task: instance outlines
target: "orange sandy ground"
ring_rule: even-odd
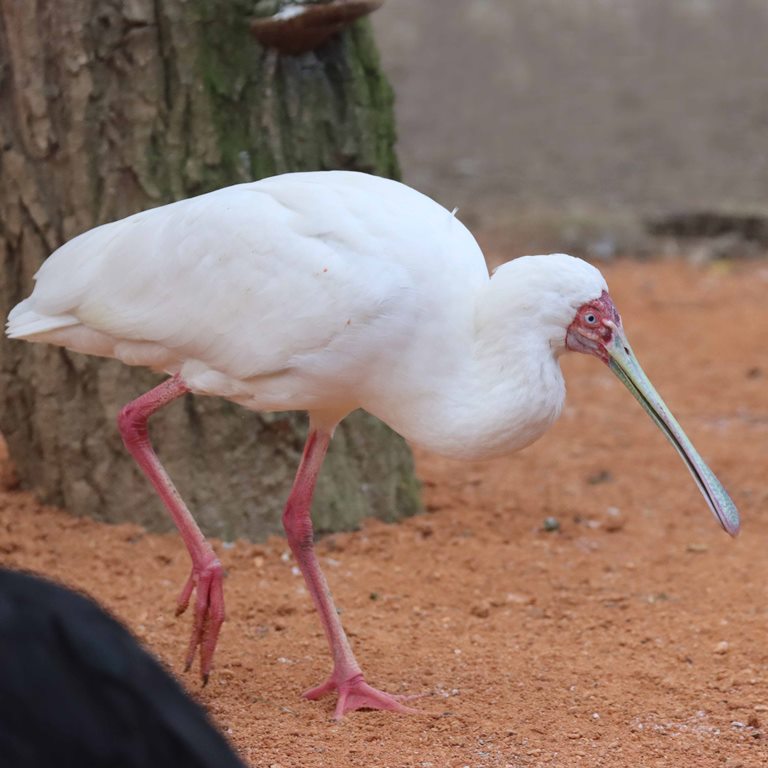
[[[298,694],[325,678],[330,666],[321,629],[282,539],[217,547],[226,567],[228,613],[211,684],[202,691],[194,674],[182,676],[252,766],[283,767],[612,766],[745,766],[768,765],[767,506],[768,404],[768,268],[760,264],[703,267],[622,263],[605,270],[635,351],[700,450],[729,487],[743,514],[744,533],[733,541],[718,528],[676,455],[627,392],[597,361],[576,355],[563,361],[570,394],[564,415],[550,434],[522,454],[490,463],[462,464],[419,453],[427,513],[396,526],[369,521],[360,532],[326,537],[317,546],[346,625],[370,682],[393,692],[425,692],[422,717],[357,711],[338,724],[329,720],[334,701],[306,702]],[[172,668],[179,671],[190,618],[173,619],[174,599],[187,573],[187,557],[176,535],[150,535],[132,525],[106,526],[39,505],[29,493],[5,492],[0,497],[0,562],[48,574],[93,595],[121,618]],[[549,515],[561,521],[561,532],[544,533],[540,524]]]

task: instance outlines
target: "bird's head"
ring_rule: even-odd
[[[599,297],[586,302],[579,307],[572,321],[568,327],[565,338],[565,346],[568,350],[595,355],[605,363],[609,363],[609,354],[606,347],[612,340],[616,330],[621,328],[621,318],[607,290],[602,290]]]
[[[569,306],[577,305],[563,339],[565,349],[592,355],[604,362],[631,392],[682,457],[711,510],[724,529],[731,535],[737,535],[740,526],[737,508],[719,481],[698,453],[644,372],[634,354],[625,334],[620,316],[608,292],[602,276],[593,266],[573,258],[568,267],[581,276],[581,281],[563,290]],[[585,293],[593,293],[591,298],[584,300]]]

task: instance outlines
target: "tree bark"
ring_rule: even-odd
[[[230,184],[294,170],[345,168],[396,176],[391,90],[381,74],[369,26],[359,22],[314,51],[290,58],[260,47],[249,35],[249,2],[231,0],[0,0],[0,314],[4,315],[32,289],[32,276],[45,257],[63,242],[93,226],[147,208]],[[0,343],[0,425],[24,486],[35,488],[45,500],[106,521],[134,521],[155,529],[170,525],[161,506],[123,448],[115,423],[120,407],[159,381],[152,373],[46,346],[3,339]],[[256,415],[220,399],[188,397],[153,418],[151,429],[159,453],[206,532],[221,536],[259,538],[276,531],[306,430],[306,416],[293,414]],[[410,455],[402,440],[369,416],[356,413],[339,428],[318,489],[315,517],[319,530],[353,526],[366,514],[394,520],[419,508]]]

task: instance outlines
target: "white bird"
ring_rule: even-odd
[[[730,534],[738,532],[739,518],[733,502],[682,431],[636,361],[600,271],[583,261],[563,254],[519,258],[501,266],[490,277],[481,251],[470,232],[447,209],[400,183],[350,171],[288,174],[224,189],[143,212],[83,233],[58,249],[39,269],[33,293],[10,312],[7,333],[12,338],[49,343],[165,372],[171,377],[124,408],[118,420],[124,442],[166,504],[190,553],[193,568],[177,603],[180,614],[196,591],[193,632],[187,657],[188,669],[199,646],[202,676],[207,680],[224,612],[221,566],[152,449],[146,428],[149,415],[183,394],[219,395],[256,411],[308,410],[310,426],[304,453],[282,518],[287,537],[323,624],[334,662],[330,678],[304,695],[313,699],[337,690],[336,718],[359,707],[411,711],[400,699],[369,686],[348,642],[314,551],[310,507],[317,477],[336,424],[357,407],[376,415],[413,443],[449,457],[480,459],[507,454],[534,442],[558,417],[566,394],[558,359],[567,349],[591,354],[605,362],[637,398],[683,458],[713,513]]]

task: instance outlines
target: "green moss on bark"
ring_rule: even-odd
[[[286,171],[349,168],[397,177],[391,90],[380,72],[369,24],[358,22],[314,51],[291,58],[260,47],[248,32],[253,0],[164,0],[160,3],[93,3],[20,4],[11,19],[28,20],[11,29],[0,14],[0,72],[6,85],[0,91],[0,249],[6,281],[0,281],[0,315],[31,290],[31,276],[47,254],[63,241],[88,228],[154,206],[230,184]],[[133,520],[154,529],[170,527],[166,512],[124,449],[114,422],[120,407],[158,381],[151,373],[49,347],[0,340],[0,423],[25,486],[36,488],[45,500],[66,505],[71,511],[113,521]],[[256,415],[217,398],[187,398],[153,416],[151,429],[159,454],[204,530],[220,536],[257,538],[280,531],[280,514],[300,455],[307,421],[301,414]],[[393,520],[420,508],[411,457],[403,441],[370,416],[354,414],[337,430],[318,491],[316,509],[319,529],[355,526],[367,513]],[[27,100],[19,95],[39,87],[39,99]]]

